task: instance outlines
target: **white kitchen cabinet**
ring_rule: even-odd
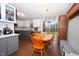
[[[7,55],[9,55],[14,52],[18,49],[18,37],[16,36],[10,36],[12,37],[8,37],[6,38],[7,42],[6,40],[7,50]]]
[[[18,50],[18,35],[14,35],[10,36],[7,35],[6,37],[0,38],[0,57],[1,55],[3,56],[7,55],[6,56],[11,54]]]
[[[23,27],[28,27],[29,29],[30,25],[30,20],[24,20],[23,23]]]
[[[0,4],[0,20],[1,18],[1,2]]]
[[[1,12],[1,17],[0,21],[7,22],[11,22],[16,23],[16,8],[9,4],[1,3],[0,7],[1,6],[0,8]]]
[[[6,55],[6,51],[7,53],[6,48],[6,38],[0,38],[0,56],[5,55]]]
[[[17,26],[18,27],[23,27],[23,21],[21,20],[16,20]]]
[[[30,20],[16,20],[17,26],[18,27],[26,27],[26,28],[30,27]]]
[[[33,19],[33,27],[40,27],[41,25],[41,19]]]

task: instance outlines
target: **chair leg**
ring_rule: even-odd
[[[52,41],[50,41],[50,48],[52,48],[53,44],[52,46]]]
[[[46,53],[45,48],[43,50],[44,53]]]
[[[41,57],[43,54],[43,50],[41,48]]]
[[[52,44],[50,44],[50,48],[52,48]]]
[[[34,52],[34,48],[32,48],[32,56]]]

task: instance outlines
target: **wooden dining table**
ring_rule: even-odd
[[[49,34],[46,34],[44,37],[43,41],[50,41],[52,39],[53,35]]]
[[[43,38],[44,43],[50,43],[50,47],[52,48],[53,36],[52,34],[47,34],[44,36],[44,40]]]

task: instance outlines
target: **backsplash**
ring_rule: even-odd
[[[3,33],[3,28],[7,27],[6,26],[6,23],[8,27],[12,30],[13,30],[14,33],[14,23],[4,22],[0,22],[0,29]]]

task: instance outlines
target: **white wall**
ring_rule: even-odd
[[[68,41],[73,48],[79,53],[79,16],[76,17],[69,21],[68,26],[68,39],[67,37]]]

